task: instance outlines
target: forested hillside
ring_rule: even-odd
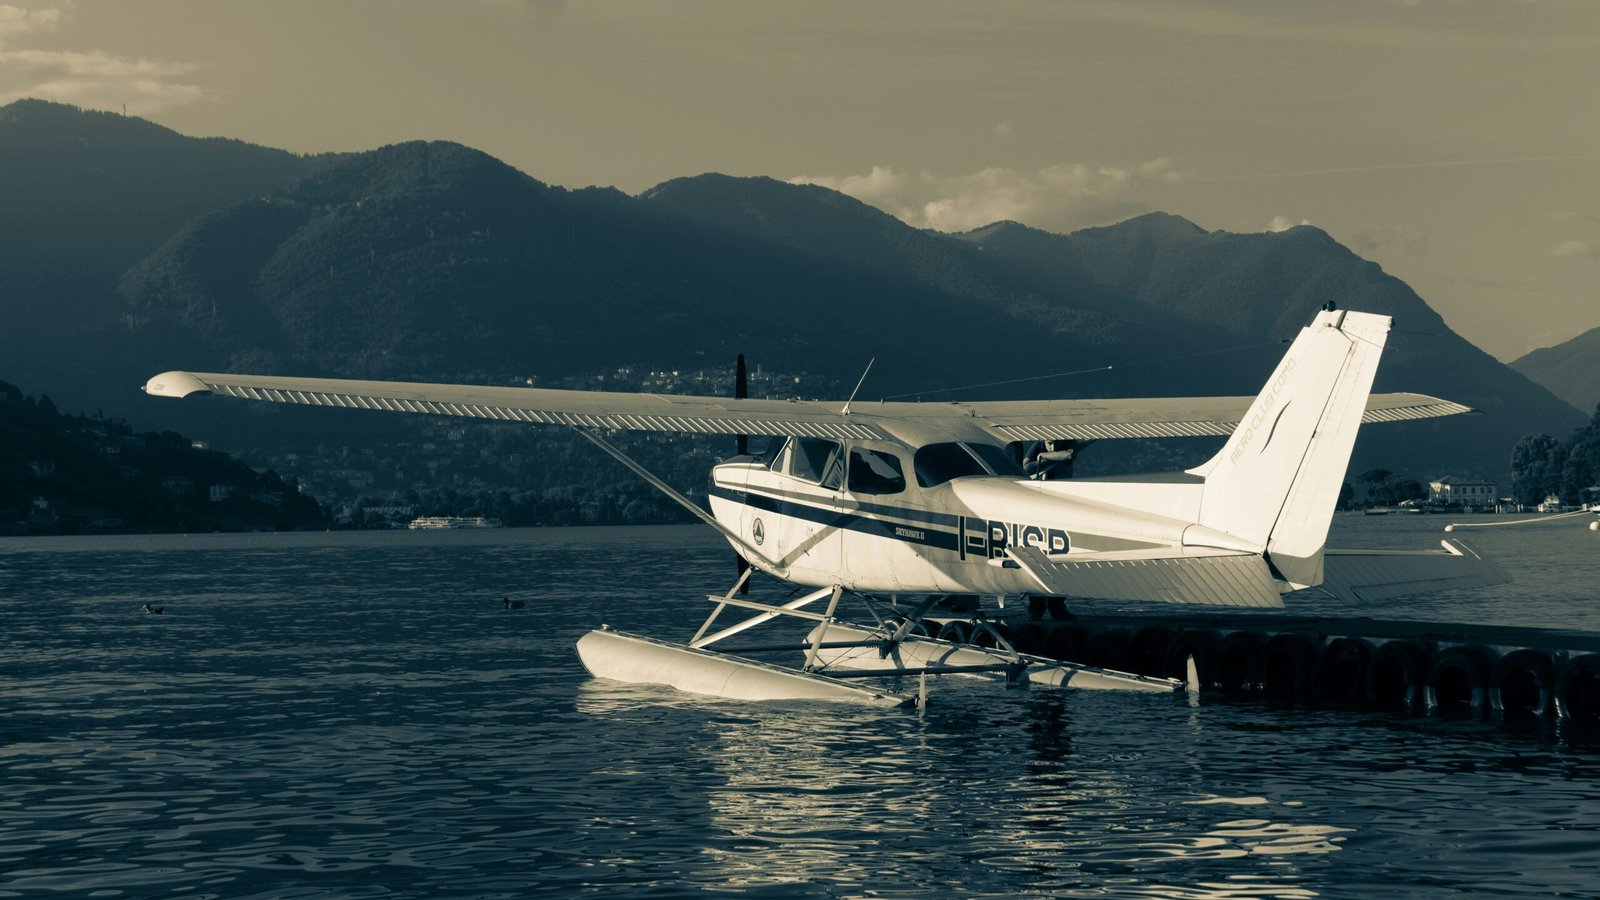
[[[197,446],[188,438],[172,432],[137,432],[121,421],[61,413],[47,396],[27,397],[16,387],[0,381],[0,534],[38,534],[134,531],[185,531],[194,532],[321,527],[327,519],[318,503],[272,472],[260,474],[227,454]]]
[[[1583,423],[1583,415],[1461,340],[1410,288],[1312,227],[1274,234],[1217,233],[1163,213],[1063,236],[1003,222],[959,236],[917,230],[875,208],[824,188],[710,174],[672,180],[633,197],[608,188],[567,189],[543,183],[481,152],[450,142],[410,142],[343,156],[303,157],[226,140],[189,138],[140,120],[24,100],[0,109],[0,221],[13,241],[0,244],[0,376],[39,386],[71,409],[93,409],[197,436],[260,461],[389,445],[410,493],[427,484],[419,425],[402,417],[324,415],[222,402],[163,402],[141,396],[136,386],[170,368],[505,384],[568,383],[603,388],[605,373],[725,370],[736,353],[801,380],[799,392],[855,382],[869,359],[877,358],[862,397],[908,395],[926,400],[1254,393],[1296,330],[1326,301],[1397,317],[1378,388],[1429,392],[1482,409],[1485,415],[1366,429],[1352,471],[1381,467],[1425,479],[1442,475],[1504,477],[1513,445],[1524,432],[1563,433]],[[1194,464],[1210,446],[1109,441],[1087,451],[1083,472]],[[529,459],[528,497],[559,488]]]

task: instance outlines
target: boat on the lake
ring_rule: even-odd
[[[407,527],[412,530],[428,530],[470,528],[497,528],[502,527],[502,523],[499,519],[487,518],[482,516],[468,517],[440,516],[423,516],[413,519]]]

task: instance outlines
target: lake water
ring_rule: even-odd
[[[461,532],[0,539],[0,896],[372,897],[683,896],[730,891],[768,897],[1091,896],[1227,897],[1600,896],[1600,741],[1564,726],[1319,710],[1180,696],[1011,689],[973,680],[941,681],[925,716],[819,704],[746,704],[589,679],[572,645],[598,623],[682,641],[710,609],[702,595],[732,582],[731,555],[705,528],[671,527]],[[1506,588],[1366,607],[1327,602],[1296,605],[1292,611],[1599,629],[1600,538],[1581,522],[1463,534],[1520,579]],[[1340,518],[1335,543],[1434,546],[1441,517]],[[527,605],[506,611],[503,594]]]

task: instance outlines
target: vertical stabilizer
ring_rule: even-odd
[[[1391,321],[1387,316],[1361,312],[1324,310],[1298,336],[1226,444],[1213,459],[1192,472],[1205,476],[1198,525],[1187,542],[1202,545],[1223,545],[1263,550],[1280,575],[1297,587],[1314,585],[1322,580],[1322,552],[1333,513]]]

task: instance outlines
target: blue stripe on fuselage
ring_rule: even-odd
[[[948,531],[934,529],[929,525],[940,524],[954,529],[960,520],[958,516],[872,504],[860,504],[858,510],[900,518],[900,522],[888,521],[833,507],[817,506],[790,498],[759,493],[738,491],[712,484],[710,494],[735,503],[740,503],[766,511],[852,531],[955,552],[959,551],[959,535],[953,530]]]

